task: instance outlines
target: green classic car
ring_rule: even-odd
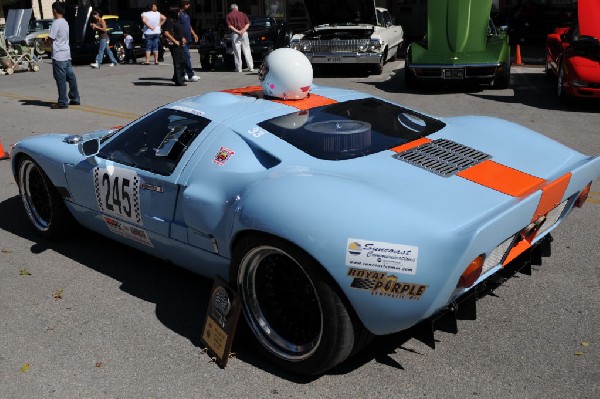
[[[428,0],[428,30],[425,39],[420,42],[414,42],[408,47],[405,63],[405,83],[407,88],[413,88],[423,82],[434,82],[438,84],[465,83],[469,82],[492,84],[495,88],[502,89],[508,88],[510,83],[510,51],[508,33],[503,29],[497,29],[490,18],[492,0]]]

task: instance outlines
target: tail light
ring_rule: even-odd
[[[469,264],[461,276],[456,287],[461,288],[468,288],[472,286],[482,274],[482,270],[485,258],[484,255],[479,255]]]
[[[588,197],[589,193],[591,189],[591,181],[581,192],[576,200],[574,204],[574,208],[575,207],[581,208],[586,201]]]

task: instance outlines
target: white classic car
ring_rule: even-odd
[[[382,74],[384,63],[396,57],[403,42],[403,30],[401,26],[394,25],[388,9],[376,7],[373,0],[306,0],[305,2],[312,25],[312,29],[300,34],[295,34],[292,38],[290,46],[304,53],[313,64],[365,64],[375,74]]]

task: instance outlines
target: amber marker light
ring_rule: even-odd
[[[581,192],[576,200],[574,204],[574,208],[575,207],[581,208],[588,198],[589,193],[591,189],[591,181]]]
[[[472,261],[465,270],[461,276],[456,287],[461,288],[468,288],[472,286],[477,280],[480,277],[485,258],[484,255],[480,255]]]

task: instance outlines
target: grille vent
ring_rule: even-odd
[[[490,155],[467,146],[445,139],[439,139],[431,142],[394,155],[393,158],[404,161],[434,173],[443,177],[448,177],[453,175],[460,171],[475,165],[491,157]]]

